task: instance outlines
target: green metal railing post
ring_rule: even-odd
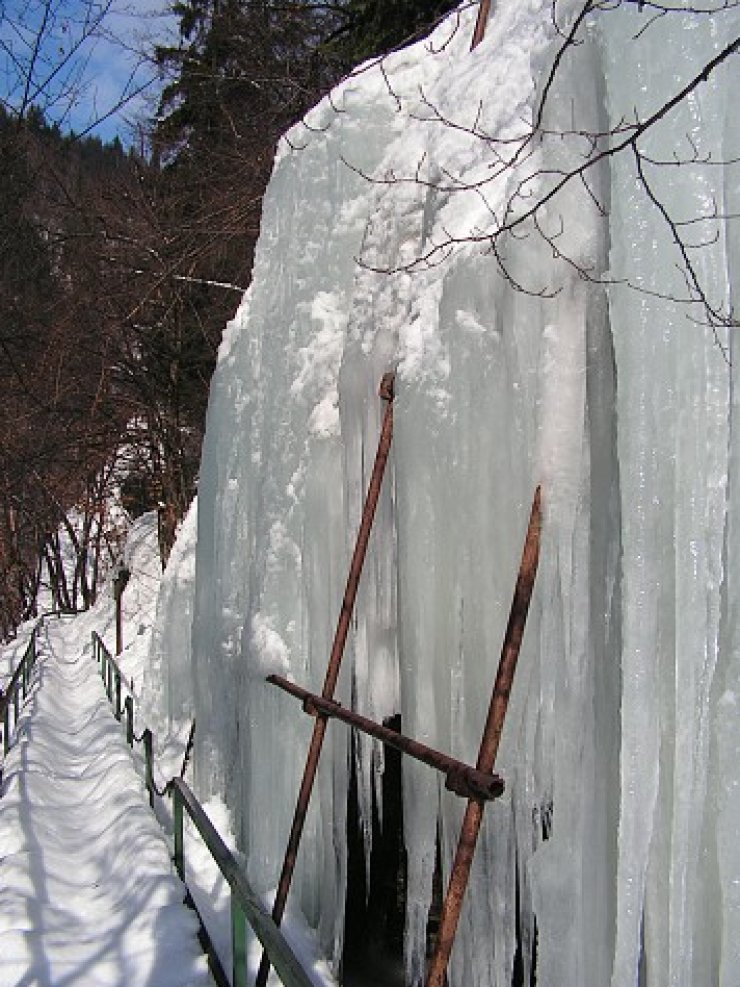
[[[9,705],[6,705],[4,714],[3,735],[3,744],[4,754],[7,755],[9,747],[10,721],[10,709]]]
[[[129,746],[133,747],[134,743],[133,721],[134,715],[133,678],[129,687],[119,666],[98,634],[93,630],[92,639],[93,656],[99,665],[99,669],[107,696],[113,707],[114,715],[119,722],[123,719],[124,711],[126,716],[126,735]],[[132,694],[123,699],[124,685]]]
[[[146,786],[149,793],[150,806],[154,808],[154,796],[155,792],[153,770],[153,736],[150,728],[145,728],[142,739],[144,744],[145,754],[145,768]]]
[[[176,787],[173,791],[174,836],[174,861],[177,872],[181,880],[185,880],[183,833],[183,805],[182,798]]]
[[[312,987],[311,978],[302,966],[258,895],[254,892],[233,856],[185,782],[178,778],[173,778],[170,785],[174,798],[180,798],[183,807],[203,839],[212,857],[231,889],[232,899],[231,914],[233,961],[233,976],[232,987],[246,987],[246,919],[269,954],[271,962],[285,987]],[[218,984],[228,983],[228,977],[216,978]],[[214,959],[212,946],[208,946],[209,956]]]
[[[126,736],[128,745],[133,749],[134,741],[134,704],[132,696],[127,696],[124,702],[124,708],[126,712]]]
[[[29,674],[28,663],[29,652],[27,650],[22,659],[22,687],[23,699],[25,700],[27,696],[28,674]]]
[[[247,968],[246,961],[246,922],[244,912],[233,890],[231,896],[232,951],[232,987],[247,987],[246,972]]]

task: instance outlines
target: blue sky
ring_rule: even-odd
[[[135,143],[135,125],[137,118],[156,108],[159,85],[155,67],[141,52],[151,52],[154,42],[174,39],[177,33],[175,20],[169,12],[169,0],[0,0],[0,99],[13,113],[30,102],[40,105],[49,120],[58,122],[64,130],[87,131],[109,141],[117,134],[125,144]]]

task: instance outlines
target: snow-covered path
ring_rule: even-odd
[[[201,987],[211,983],[196,937],[197,925],[193,913],[182,904],[184,888],[172,869],[167,842],[148,805],[147,795],[120,724],[115,721],[88,648],[73,640],[74,624],[48,620],[39,631],[40,657],[11,748],[4,765],[0,811],[0,985],[154,987]]]

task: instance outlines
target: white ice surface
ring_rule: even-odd
[[[400,711],[405,732],[467,760],[476,759],[534,485],[542,482],[545,514],[539,574],[497,764],[507,792],[487,813],[450,971],[451,987],[509,987],[516,943],[517,899],[525,983],[537,940],[537,982],[552,987],[733,987],[740,985],[740,622],[739,363],[735,335],[703,326],[700,311],[659,295],[684,295],[668,228],[636,182],[629,155],[606,162],[566,188],[538,217],[558,249],[533,233],[502,245],[508,273],[534,295],[505,280],[483,237],[513,191],[544,190],[555,175],[582,162],[582,131],[600,132],[654,109],[740,31],[740,9],[731,5],[704,19],[683,4],[659,19],[634,4],[600,5],[579,44],[562,63],[543,128],[550,133],[515,173],[500,171],[499,144],[523,133],[562,37],[552,27],[550,0],[498,0],[483,44],[468,52],[475,9],[460,8],[429,40],[354,74],[282,141],[267,194],[252,286],[226,331],[211,392],[196,523],[192,513],[162,585],[155,633],[145,565],[136,591],[151,617],[128,629],[123,659],[161,740],[162,761],[176,771],[191,718],[197,717],[195,787],[238,845],[253,885],[268,899],[277,880],[311,724],[294,701],[262,683],[265,672],[279,669],[309,688],[320,690],[380,425],[377,385],[385,370],[397,369],[394,442],[337,696],[377,719]],[[713,212],[740,215],[738,171],[740,144],[734,95],[740,88],[736,55],[645,137],[642,150],[654,160],[697,155],[683,167],[646,165],[655,195],[680,219],[694,218],[702,278],[713,303],[736,307],[740,240]],[[346,885],[346,799],[350,750],[347,730],[331,723],[289,909],[336,970],[341,957]],[[406,965],[409,985],[421,983],[437,833],[445,872],[452,858],[462,806],[424,766],[404,764],[404,838],[408,856]],[[362,827],[369,853],[371,803],[383,764],[382,750],[364,741],[356,747]],[[555,4],[562,30],[580,4]],[[112,609],[102,621],[110,644]]]
[[[603,133],[638,114],[644,119],[740,31],[740,10],[730,4],[709,18],[679,2],[662,18],[634,3],[597,5],[581,41],[562,59],[538,141],[513,171],[500,165],[535,114],[539,95],[579,2],[498,0],[482,45],[468,52],[475,7],[463,6],[427,40],[354,74],[282,140],[267,193],[252,285],[225,336],[211,392],[200,484],[192,647],[197,782],[202,794],[226,797],[252,882],[267,895],[277,880],[311,724],[293,700],[262,684],[260,674],[277,667],[310,689],[320,690],[380,425],[377,386],[384,371],[397,369],[394,444],[336,697],[377,719],[401,712],[404,731],[467,760],[475,759],[506,620],[532,492],[542,482],[545,516],[539,575],[498,760],[507,795],[488,811],[449,975],[453,987],[507,987],[516,943],[518,882],[525,983],[537,928],[537,970],[547,987],[690,987],[740,984],[738,789],[738,397],[736,341],[701,324],[701,310],[659,296],[685,296],[668,227],[635,180],[631,151],[570,182],[538,215],[540,229],[500,244],[510,279],[504,279],[484,237],[509,201],[515,214],[583,160],[584,133]],[[679,220],[707,216],[689,228],[710,301],[737,310],[738,236],[712,212],[738,214],[738,180],[738,155],[736,55],[646,136],[640,147],[654,160],[697,156],[682,168],[645,163],[654,194]],[[346,875],[347,730],[331,724],[291,896],[336,968],[341,957]],[[437,833],[448,871],[462,808],[426,768],[404,763],[404,837],[409,859],[405,962],[410,985],[421,982]],[[383,767],[382,750],[364,740],[356,746],[362,828],[370,852],[372,793]],[[179,660],[164,634],[161,661]]]

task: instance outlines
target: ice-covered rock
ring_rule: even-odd
[[[740,152],[733,98],[740,82],[736,58],[728,60],[640,140],[646,172],[652,196],[636,181],[633,151],[603,158],[546,203],[532,224],[490,249],[493,226],[521,214],[589,154],[589,139],[654,112],[739,33],[740,17],[732,6],[709,17],[685,9],[657,18],[634,3],[599,5],[558,67],[542,123],[545,137],[527,144],[514,168],[501,166],[535,119],[541,94],[579,3],[555,3],[561,31],[554,29],[549,0],[498,0],[483,44],[468,52],[474,10],[463,5],[428,40],[355,72],[282,140],[265,202],[253,283],[224,338],[212,387],[200,485],[192,642],[197,782],[201,795],[223,794],[234,813],[251,880],[266,894],[277,882],[311,724],[296,702],[261,682],[261,673],[278,668],[312,690],[320,691],[381,420],[377,386],[384,371],[397,370],[394,442],[337,697],[378,720],[400,711],[405,732],[471,762],[475,759],[500,649],[532,494],[542,482],[546,514],[539,574],[499,758],[507,795],[488,809],[451,968],[452,985],[508,986],[519,932],[526,983],[537,929],[537,982],[552,987],[692,987],[740,983],[738,639],[738,434],[735,339],[727,329],[703,325],[701,308],[676,301],[687,294],[662,206],[678,221],[709,217],[685,229],[711,305],[732,306],[740,256],[736,227],[712,216],[739,213],[738,166],[718,164]],[[340,955],[344,913],[349,734],[331,723],[291,897],[336,963]],[[463,806],[429,769],[404,763],[404,835],[408,858],[406,965],[410,985],[421,981],[437,834],[448,871]],[[365,838],[383,761],[382,750],[363,738],[355,748]],[[179,621],[176,595],[164,621]]]

